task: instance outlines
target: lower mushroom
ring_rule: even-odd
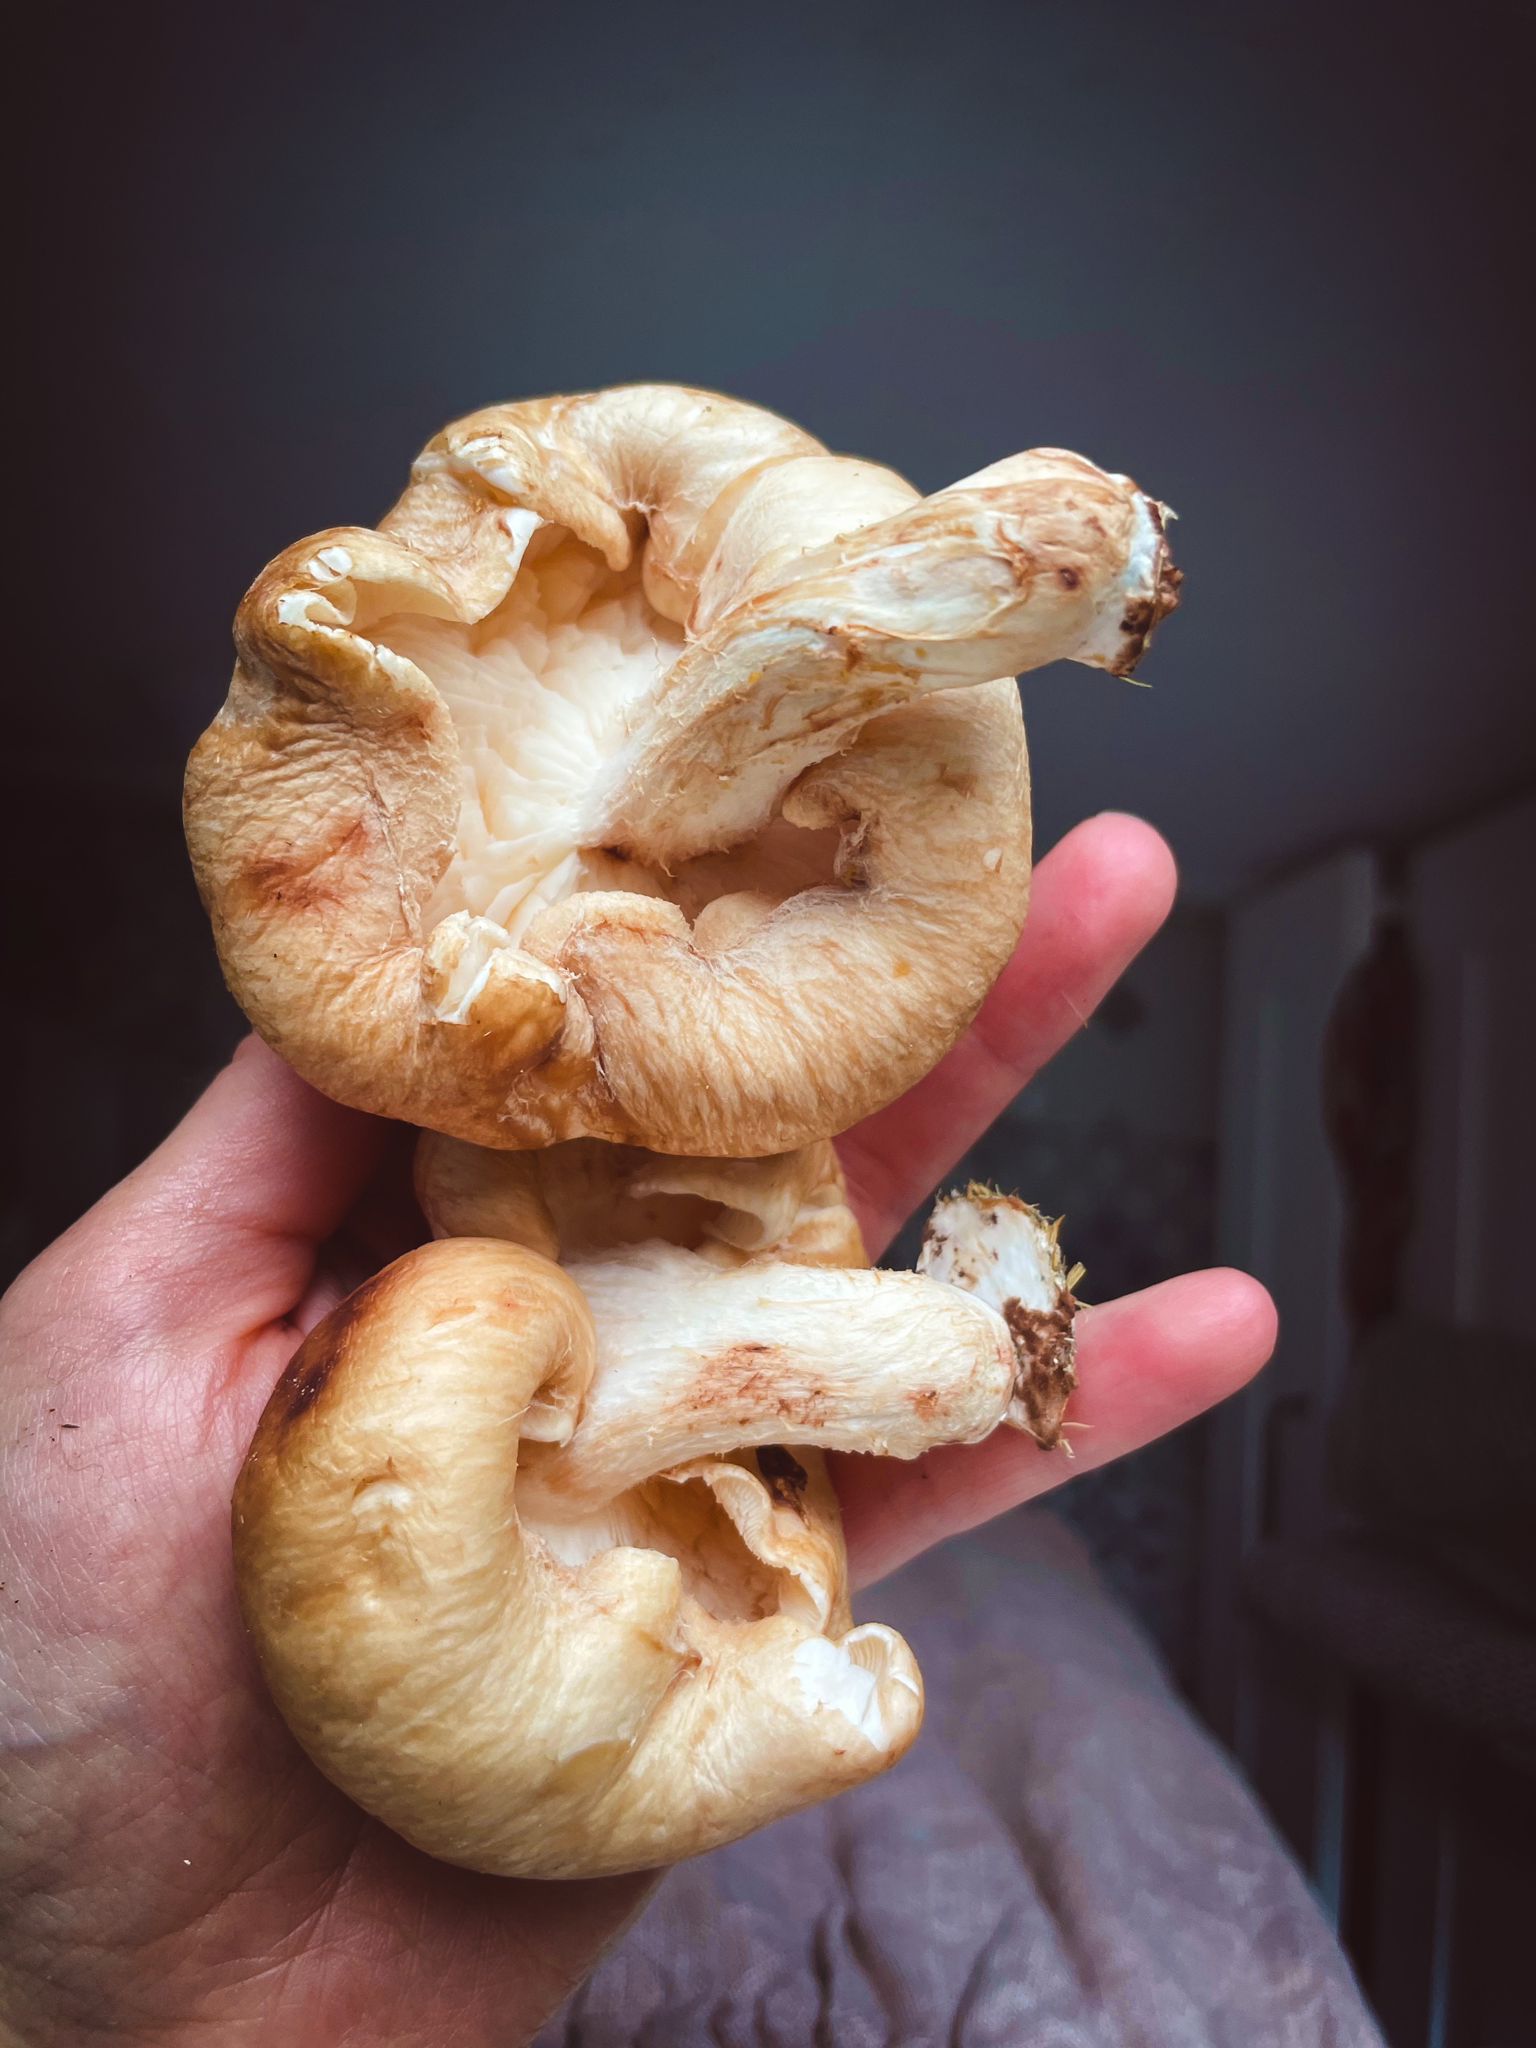
[[[473,1869],[544,1878],[614,1874],[689,1857],[882,1771],[904,1754],[922,1720],[922,1682],[908,1646],[887,1627],[851,1624],[841,1524],[819,1452],[828,1447],[915,1456],[935,1443],[976,1440],[1018,1413],[1015,1334],[996,1307],[938,1278],[867,1270],[829,1145],[758,1161],[675,1160],[580,1141],[537,1155],[492,1154],[429,1137],[419,1153],[418,1186],[433,1227],[459,1233],[407,1255],[351,1296],[308,1338],[269,1401],[235,1492],[235,1552],[242,1604],[277,1704],[318,1766],[361,1805],[427,1852]]]

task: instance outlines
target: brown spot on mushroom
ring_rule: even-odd
[[[1174,565],[1165,548],[1160,551],[1156,589],[1152,596],[1139,599],[1128,605],[1120,621],[1120,630],[1131,642],[1115,662],[1116,672],[1124,674],[1131,672],[1144,651],[1147,639],[1160,622],[1179,607],[1183,573]]]
[[[1040,566],[1036,553],[1029,547],[1021,544],[1004,529],[996,535],[996,546],[1005,558],[1010,573],[1018,586],[1026,587],[1032,582]]]
[[[306,911],[346,901],[349,885],[345,872],[336,872],[332,865],[356,853],[368,830],[365,818],[342,819],[319,845],[300,852],[260,856],[246,864],[238,884],[245,908],[270,911],[280,906],[289,911]]]
[[[788,1424],[810,1429],[819,1425],[826,1415],[826,1398],[803,1383],[790,1356],[780,1346],[744,1341],[704,1361],[689,1396],[694,1409],[736,1413],[738,1426],[748,1428],[768,1413]]]
[[[914,1390],[908,1397],[910,1404],[917,1415],[925,1422],[932,1421],[936,1415],[940,1404],[940,1397],[938,1389],[929,1387]]]
[[[368,1280],[343,1301],[313,1329],[294,1356],[277,1385],[267,1412],[286,1430],[312,1408],[343,1361],[354,1330],[361,1321],[373,1312],[387,1283],[386,1274]]]
[[[1063,566],[1057,570],[1058,580],[1062,587],[1070,591],[1078,589],[1081,583],[1081,577],[1079,571],[1069,566]]]
[[[307,1343],[285,1373],[278,1390],[282,1400],[282,1421],[286,1425],[295,1421],[311,1407],[329,1380],[337,1362],[337,1354],[327,1346],[311,1348]]]
[[[325,1390],[346,1346],[346,1334],[356,1319],[351,1297],[310,1330],[274,1390],[271,1410],[286,1428],[310,1410]]]
[[[700,1408],[726,1407],[740,1401],[743,1394],[756,1394],[761,1387],[771,1363],[785,1364],[782,1353],[758,1342],[742,1342],[719,1354],[705,1360],[695,1382],[691,1397],[693,1406]]]

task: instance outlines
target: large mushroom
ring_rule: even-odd
[[[426,1140],[417,1181],[437,1229],[480,1228],[411,1252],[352,1296],[309,1336],[266,1408],[235,1492],[234,1533],[241,1601],[277,1704],[319,1767],[363,1806],[429,1853],[482,1871],[567,1878],[649,1867],[692,1855],[879,1772],[899,1758],[921,1725],[921,1680],[907,1645],[887,1627],[851,1623],[841,1525],[817,1446],[915,1455],[935,1442],[974,1440],[1019,1413],[1016,1336],[999,1310],[938,1278],[867,1271],[830,1147],[756,1162],[664,1160],[584,1142],[524,1158]],[[1040,1223],[1019,1204],[983,1231],[1029,1237],[1024,1266],[1039,1266]]]
[[[489,1146],[526,1149],[585,1134],[676,1154],[779,1153],[841,1129],[911,1085],[963,1029],[1012,948],[1025,912],[1029,871],[1029,784],[1015,673],[1061,656],[1126,673],[1177,594],[1159,507],[1129,481],[1055,449],[1009,458],[925,500],[891,471],[829,454],[808,434],[758,409],[695,390],[634,387],[483,410],[439,434],[379,529],[337,528],[285,550],[254,583],[236,617],[237,666],[225,707],[192,754],[185,791],[188,839],[229,984],[261,1033],[305,1076],[338,1099]]]

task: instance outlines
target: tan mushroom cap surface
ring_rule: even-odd
[[[336,1098],[491,1147],[530,1148],[587,1135],[676,1155],[780,1154],[846,1127],[911,1084],[963,1030],[1012,948],[1027,908],[1029,788],[1016,672],[1061,657],[1126,672],[1177,595],[1159,507],[1130,482],[1060,450],[1013,457],[924,500],[893,472],[840,456],[774,415],[705,392],[647,385],[488,409],[444,430],[418,459],[405,495],[377,529],[337,528],[287,549],[256,581],[236,617],[237,666],[226,704],[188,763],[188,841],[229,984],[261,1033],[306,1077]]]
[[[911,1651],[891,1629],[851,1622],[841,1524],[817,1445],[917,1454],[933,1443],[982,1437],[1010,1414],[1018,1366],[1005,1320],[989,1305],[935,1279],[854,1268],[861,1251],[830,1146],[757,1162],[664,1159],[583,1142],[527,1158],[426,1139],[417,1184],[438,1229],[478,1220],[491,1235],[443,1237],[371,1280],[312,1332],[267,1405],[236,1490],[233,1533],[242,1606],[278,1707],[320,1768],[361,1805],[429,1853],[482,1871],[568,1878],[650,1867],[700,1852],[890,1767],[919,1732],[923,1690]]]

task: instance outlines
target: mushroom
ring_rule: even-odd
[[[486,409],[441,432],[379,529],[337,528],[290,547],[257,578],[236,616],[237,664],[226,705],[192,754],[185,788],[188,841],[229,984],[260,1032],[306,1077],[336,1098],[495,1148],[532,1148],[583,1135],[690,1156],[779,1154],[843,1129],[918,1079],[963,1029],[1010,952],[1025,914],[1029,873],[1029,784],[1015,672],[1062,656],[1125,674],[1177,596],[1160,507],[1129,482],[1061,450],[1013,456],[924,500],[890,470],[829,454],[810,435],[756,408],[690,389],[634,387]]]
[[[471,1223],[498,1235],[448,1236],[407,1255],[361,1288],[310,1334],[267,1405],[235,1491],[233,1540],[242,1606],[276,1702],[316,1764],[357,1802],[428,1853],[480,1870],[544,1878],[616,1874],[696,1854],[888,1768],[906,1750],[922,1722],[921,1676],[904,1641],[879,1624],[852,1625],[840,1523],[819,1446],[915,1455],[934,1443],[982,1437],[1011,1414],[1018,1362],[1004,1318],[957,1284],[866,1269],[830,1146],[760,1161],[658,1160],[583,1141],[539,1155],[494,1155],[431,1137],[421,1144],[417,1186],[437,1229]]]

